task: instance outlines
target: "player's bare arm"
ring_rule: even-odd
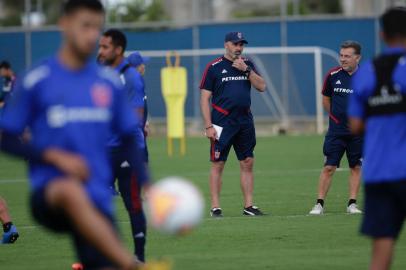
[[[323,94],[322,101],[323,107],[327,113],[330,113],[331,103],[331,97],[325,96]]]
[[[253,87],[257,89],[258,91],[263,92],[265,91],[266,87],[266,85],[264,79],[248,66],[245,62],[241,57],[237,57],[234,61],[232,66],[246,73]]]
[[[362,119],[358,118],[354,118],[350,117],[349,120],[349,126],[352,133],[356,135],[361,135],[363,133],[364,129],[364,121]]]
[[[209,139],[214,140],[216,139],[216,132],[211,121],[210,100],[212,95],[211,91],[205,90],[207,89],[202,89],[201,91],[201,95],[200,104],[203,117],[204,121],[204,126],[206,135]]]
[[[80,180],[86,180],[89,176],[89,171],[88,167],[86,163],[81,156],[58,149],[54,148],[51,148],[44,151],[43,156],[44,161],[55,166],[68,175]]]

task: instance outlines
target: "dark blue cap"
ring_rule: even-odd
[[[230,32],[226,34],[225,38],[225,42],[239,43],[240,42],[247,44],[248,44],[247,40],[246,40],[241,32]]]
[[[144,64],[148,62],[150,58],[149,57],[145,57],[141,56],[141,54],[137,51],[132,53],[126,58],[131,66],[136,67],[142,64]]]

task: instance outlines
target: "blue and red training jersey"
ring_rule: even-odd
[[[349,97],[353,94],[353,90],[351,86],[351,79],[355,72],[351,75],[341,67],[337,67],[330,70],[326,76],[323,86],[322,93],[323,95],[331,98],[331,104],[329,116],[329,125],[328,134],[333,135],[349,135],[351,134],[349,129],[347,117],[347,109],[349,101]]]
[[[252,115],[250,111],[251,101],[251,82],[245,73],[232,66],[233,62],[223,56],[216,59],[209,63],[206,68],[201,81],[200,89],[204,89],[212,92],[212,123],[222,126],[228,125],[249,123],[253,121]],[[246,64],[251,67],[254,72],[258,73],[253,63],[248,58],[243,58]]]

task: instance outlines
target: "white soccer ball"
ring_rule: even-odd
[[[152,185],[148,192],[147,199],[147,212],[149,217],[148,222],[150,224],[159,231],[171,234],[182,234],[188,232],[200,223],[202,219],[204,208],[204,200],[202,195],[198,189],[189,181],[179,177],[167,177]]]

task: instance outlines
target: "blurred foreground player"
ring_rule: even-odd
[[[63,43],[58,53],[31,70],[17,84],[15,94],[6,108],[0,123],[2,130],[1,146],[4,151],[28,158],[30,162],[31,202],[33,216],[43,226],[56,232],[68,232],[73,238],[78,257],[86,269],[138,269],[141,264],[120,242],[114,227],[112,198],[109,189],[111,173],[105,144],[112,128],[122,135],[122,140],[132,154],[131,162],[141,165],[136,169],[139,179],[146,179],[145,167],[137,155],[138,151],[133,134],[138,124],[126,100],[117,75],[106,69],[98,67],[90,57],[94,51],[104,22],[104,8],[98,0],[70,0],[64,3],[62,15],[59,22],[63,37]],[[22,145],[18,137],[27,125],[30,129],[32,137],[30,144]]]
[[[385,270],[390,268],[393,255],[395,242],[401,231],[406,215],[406,26],[406,8],[393,8],[386,11],[381,17],[382,37],[388,47],[380,56],[362,66],[353,81],[354,94],[351,98],[349,109],[350,124],[353,132],[357,134],[365,133],[363,177],[365,192],[365,211],[361,231],[372,238],[372,254],[370,270]]]

